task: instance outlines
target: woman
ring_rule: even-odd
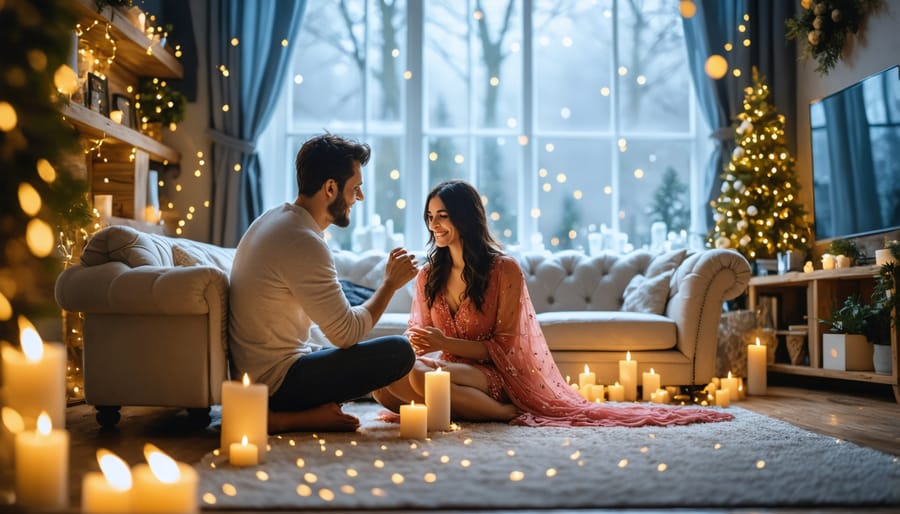
[[[427,196],[425,219],[430,233],[428,263],[418,274],[407,334],[418,355],[417,362],[408,376],[376,392],[374,396],[381,404],[397,413],[401,404],[424,401],[424,373],[439,367],[451,373],[451,411],[454,418],[474,421],[509,421],[514,424],[537,426],[622,426],[669,425],[728,420],[733,416],[720,411],[687,407],[599,404],[586,401],[564,381],[551,355],[535,315],[522,272],[516,260],[503,254],[498,243],[491,237],[480,196],[473,186],[461,180],[450,180],[437,185]]]

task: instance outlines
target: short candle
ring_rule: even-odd
[[[579,388],[583,390],[587,385],[594,385],[596,382],[596,373],[590,371],[588,366],[586,363],[584,366],[584,372],[579,373],[578,380]]]
[[[126,462],[108,450],[98,449],[96,455],[102,472],[89,472],[84,475],[82,482],[82,513],[122,513],[130,511],[130,497],[132,486],[132,478],[130,469]]]
[[[721,389],[728,389],[730,393],[730,400],[735,401],[739,400],[738,381],[736,377],[733,377],[731,372],[729,370],[727,378],[720,379]]]
[[[608,400],[612,402],[623,402],[625,398],[624,393],[624,388],[618,381],[613,385],[608,386]]]
[[[248,437],[243,435],[240,443],[231,443],[229,450],[229,460],[230,464],[240,467],[254,466],[258,465],[258,450],[257,445],[248,442]]]
[[[660,387],[660,375],[656,374],[653,367],[649,372],[644,372],[642,375],[642,397],[643,401],[652,401],[652,394],[656,392]]]
[[[36,430],[18,433],[15,440],[15,488],[17,504],[26,509],[39,511],[64,509],[68,504],[69,435],[67,431],[60,429],[53,429],[50,417],[46,412],[42,412],[38,417]]]
[[[197,474],[192,466],[175,461],[152,444],[147,444],[143,450],[148,463],[136,465],[133,470],[133,492],[131,506],[133,512],[160,513],[194,513],[198,512],[197,493]]]
[[[58,429],[65,428],[66,386],[66,348],[61,344],[45,344],[32,324],[24,316],[19,316],[18,321],[20,336],[21,351],[6,342],[2,342],[2,374],[5,390],[5,405],[16,410],[23,420],[25,430],[35,430],[39,413],[46,412],[50,418],[52,426]]]
[[[400,436],[404,438],[415,439],[425,439],[427,436],[427,431],[428,409],[426,405],[412,403],[400,406]]]

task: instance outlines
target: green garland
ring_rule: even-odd
[[[822,77],[830,71],[841,57],[847,38],[852,34],[856,34],[865,15],[879,7],[882,0],[802,0],[799,12],[792,18],[786,20],[787,31],[786,36],[789,40],[797,39],[802,47],[802,58],[807,59],[815,59],[818,63],[816,70]]]
[[[135,96],[137,109],[142,123],[150,123],[159,122],[167,124],[182,122],[185,116],[186,98],[182,93],[170,87],[165,80],[156,78],[142,78]]]

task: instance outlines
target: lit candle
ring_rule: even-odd
[[[258,465],[258,452],[257,445],[248,442],[248,437],[243,435],[240,443],[231,443],[229,450],[229,461],[231,465],[242,467]]]
[[[96,455],[102,472],[89,472],[85,474],[82,483],[82,513],[123,513],[130,511],[130,497],[132,486],[132,478],[129,466],[119,457],[106,449],[98,449]]]
[[[730,407],[730,398],[731,394],[729,388],[722,389],[716,390],[715,394],[715,398],[716,406],[721,407]]]
[[[589,399],[590,401],[601,402],[605,402],[604,391],[604,386],[595,384],[590,386],[589,385],[590,390]]]
[[[49,510],[61,510],[67,507],[68,499],[69,433],[61,429],[53,429],[51,418],[46,412],[41,412],[38,417],[36,430],[20,432],[15,438],[15,479],[16,501],[23,508],[40,511]]]
[[[760,345],[760,339],[757,337],[754,345],[747,345],[747,356],[748,360],[747,367],[747,383],[748,393],[752,395],[762,395],[766,394],[767,384],[767,345]]]
[[[730,400],[738,401],[738,382],[737,378],[733,377],[731,372],[729,370],[727,378],[722,378],[720,381],[721,385],[721,389],[728,389],[730,393]]]
[[[5,395],[6,405],[19,413],[23,419],[27,430],[33,430],[36,426],[38,415],[42,412],[47,412],[54,427],[65,428],[66,384],[66,348],[60,344],[44,344],[33,325],[23,316],[19,316],[18,321],[22,352],[6,342],[2,343],[2,375],[6,391]]]
[[[651,393],[650,398],[650,402],[663,404],[665,403],[669,403],[669,393],[664,389],[659,389]]]
[[[152,444],[145,444],[144,453],[147,462],[136,465],[133,470],[133,492],[131,496],[131,512],[162,513],[194,513],[198,511],[197,492],[197,474],[191,465],[177,462]]]
[[[400,435],[402,438],[415,439],[425,439],[427,436],[428,420],[428,406],[420,404],[418,405],[412,402],[408,405],[400,405]]]
[[[635,401],[637,398],[637,361],[631,359],[630,350],[626,354],[626,360],[619,360],[619,381],[624,389],[625,401]]]
[[[835,256],[827,253],[822,255],[821,259],[822,263],[822,270],[830,270],[835,268]]]
[[[624,388],[618,381],[613,385],[608,386],[608,397],[609,401],[614,402],[623,402],[625,398]]]
[[[123,116],[124,114],[122,110],[112,110],[109,114],[110,119],[114,122],[118,124],[122,123]]]
[[[94,209],[96,209],[100,218],[103,219],[111,218],[113,212],[112,203],[113,197],[109,194],[96,194],[94,197]]]
[[[644,372],[642,375],[642,397],[643,401],[651,401],[652,399],[651,395],[660,389],[660,375],[656,374],[652,367],[649,372]]]
[[[445,431],[450,429],[451,396],[450,387],[450,373],[439,368],[425,373],[425,389],[424,393],[427,410],[427,430]]]
[[[248,442],[256,446],[258,453],[258,464],[266,461],[267,445],[268,387],[264,384],[251,384],[248,376],[245,372],[241,382],[231,381],[222,382],[222,413],[220,447],[222,451],[230,451],[232,443],[240,443],[243,436],[247,436]]]
[[[579,388],[583,390],[587,385],[594,385],[596,382],[596,373],[590,371],[588,366],[586,363],[584,366],[584,372],[578,374],[578,380]]]

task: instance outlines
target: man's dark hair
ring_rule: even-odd
[[[346,182],[354,173],[353,162],[359,162],[361,166],[367,165],[371,152],[369,145],[328,133],[309,139],[303,144],[296,157],[296,171],[299,194],[306,196],[314,196],[328,179],[334,179],[342,192]]]

